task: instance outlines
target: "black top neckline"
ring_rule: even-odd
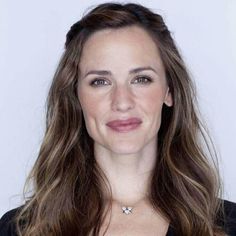
[[[223,218],[222,214],[217,215],[217,225],[223,227],[228,236],[236,236],[236,203],[227,200],[223,200],[224,206],[224,210],[225,218]],[[16,228],[14,220],[16,214],[21,207],[19,207],[5,213],[0,220],[0,236],[17,236],[16,232]],[[177,234],[174,228],[172,223],[170,222],[166,235],[167,236],[176,236]]]

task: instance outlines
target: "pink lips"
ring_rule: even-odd
[[[107,123],[107,127],[108,126],[112,129],[119,132],[126,132],[137,128],[142,122],[139,118],[128,118],[130,119],[122,120],[114,120]]]

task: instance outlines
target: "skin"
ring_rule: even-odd
[[[112,196],[114,201],[113,208],[122,213],[119,207],[119,203],[124,203],[128,205],[140,205],[140,209],[144,208],[148,206],[144,199],[148,192],[148,187],[150,176],[155,164],[157,149],[157,136],[161,121],[161,113],[164,102],[167,106],[172,106],[173,102],[167,83],[164,68],[158,48],[152,39],[145,30],[137,26],[132,26],[119,29],[107,29],[96,32],[88,38],[84,46],[79,66],[80,68],[80,74],[78,86],[78,95],[85,120],[88,132],[94,141],[94,152],[96,160],[106,175],[112,188]],[[137,117],[141,119],[142,123],[137,129],[124,133],[119,133],[109,128],[106,123],[115,119],[125,119],[132,117]],[[85,75],[92,70],[103,70],[110,71],[111,75],[105,75],[93,74]],[[144,70],[134,74],[129,73],[132,68],[151,67],[156,71],[148,70]],[[100,79],[93,87],[91,84],[95,79]],[[151,82],[148,82],[150,77]]]

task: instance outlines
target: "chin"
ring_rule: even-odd
[[[127,145],[128,146],[122,145],[118,145],[120,146],[114,147],[116,146],[110,147],[110,151],[114,153],[123,155],[134,154],[140,152],[143,148],[139,146],[135,146]]]

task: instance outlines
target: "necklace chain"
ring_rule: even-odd
[[[128,215],[134,212],[132,212],[132,211],[134,207],[133,205],[131,208],[131,206],[120,204],[121,210],[122,208],[122,213],[126,214],[127,215]],[[142,198],[142,199],[138,201],[135,205],[144,199],[146,198]]]
[[[128,215],[132,213],[133,213],[134,205],[135,206],[140,202],[141,202],[146,199],[147,199],[147,194],[146,196],[137,201],[135,204],[132,204],[133,206],[128,205],[128,204],[126,205],[115,199],[112,200],[115,201],[117,204],[118,202],[119,208],[121,208],[123,214]]]

